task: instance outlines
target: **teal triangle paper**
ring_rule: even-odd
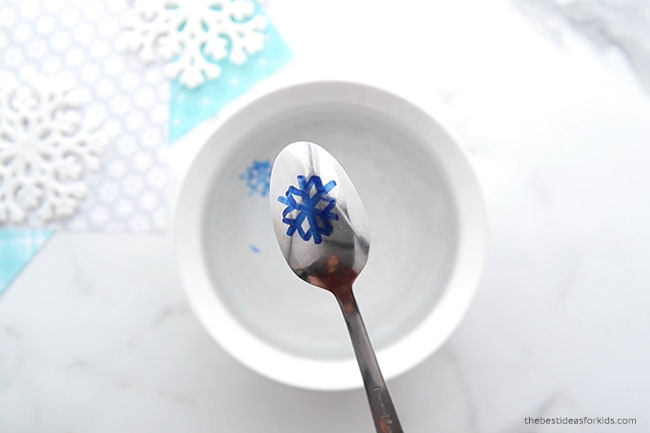
[[[8,229],[0,229],[0,294],[6,289],[11,282],[20,272],[24,267],[30,261],[53,234],[53,230],[30,230]]]
[[[216,62],[221,68],[221,74],[219,78],[207,81],[198,87],[193,89],[186,88],[177,80],[172,81],[170,96],[169,141],[173,142],[188,132],[199,123],[215,114],[230,102],[240,96],[256,84],[271,75],[287,63],[292,57],[291,51],[283,40],[275,27],[269,22],[266,31],[266,42],[263,50],[249,57],[243,65],[236,65],[226,60]],[[256,12],[263,15],[263,11],[256,3]]]

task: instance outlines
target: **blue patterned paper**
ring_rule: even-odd
[[[9,284],[19,273],[23,268],[35,255],[53,234],[53,230],[29,230],[7,229],[0,229],[0,294],[7,288]]]
[[[169,131],[169,141],[173,142],[188,132],[202,121],[214,115],[230,102],[243,94],[257,83],[271,75],[287,63],[293,55],[269,19],[266,31],[266,42],[263,50],[249,57],[243,65],[234,65],[226,59],[215,63],[221,66],[221,74],[219,78],[207,81],[196,89],[189,89],[185,87],[177,80],[172,81],[170,96]],[[256,13],[265,15],[260,6],[256,4]]]

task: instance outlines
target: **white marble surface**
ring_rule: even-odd
[[[507,433],[558,432],[644,432],[650,430],[650,347],[647,340],[650,327],[650,199],[650,100],[641,83],[648,81],[616,45],[595,45],[566,20],[555,20],[551,34],[522,3],[469,1],[447,2],[372,2],[275,0],[267,3],[272,18],[295,51],[296,62],[277,80],[319,75],[366,80],[396,89],[438,113],[462,139],[476,167],[488,204],[491,240],[485,274],[477,298],[463,323],[445,346],[421,366],[389,383],[406,431]],[[363,392],[319,393],[293,389],[264,379],[237,364],[212,342],[189,311],[172,265],[171,244],[167,235],[57,234],[0,300],[0,432],[373,432]],[[524,416],[637,417],[637,426],[525,426]],[[198,128],[173,149],[188,156],[195,142],[210,130],[214,120]]]

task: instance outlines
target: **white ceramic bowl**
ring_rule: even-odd
[[[344,390],[363,385],[338,305],[330,293],[302,282],[288,268],[275,241],[269,213],[269,198],[251,189],[243,175],[253,162],[271,161],[286,144],[296,141],[312,141],[324,147],[338,159],[355,184],[367,210],[371,232],[370,258],[355,286],[355,293],[384,375],[388,380],[410,369],[435,351],[455,328],[466,311],[476,289],[484,257],[486,218],[481,195],[474,173],[455,139],[433,118],[404,99],[380,89],[350,82],[313,82],[280,89],[256,99],[222,121],[195,158],[181,186],[174,223],[177,263],[191,306],[209,333],[237,360],[265,376],[290,385],[317,390]]]

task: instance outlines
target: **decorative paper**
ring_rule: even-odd
[[[76,0],[4,1],[0,2],[0,71],[14,75],[21,85],[33,87],[32,77],[43,74],[49,82],[61,82],[74,95],[75,111],[79,124],[93,123],[98,125],[105,136],[107,145],[102,156],[95,152],[96,160],[63,158],[67,165],[59,166],[66,178],[74,178],[78,186],[71,189],[65,203],[51,209],[53,220],[46,222],[44,207],[28,205],[46,197],[42,182],[24,176],[22,182],[30,187],[11,200],[27,203],[28,213],[20,227],[50,228],[76,230],[145,231],[165,229],[167,225],[167,211],[165,193],[167,171],[164,156],[168,115],[169,83],[160,66],[147,67],[132,55],[119,50],[116,40],[121,31],[120,16],[129,9],[126,2],[118,0],[108,2]],[[22,155],[27,154],[29,146],[41,147],[46,145],[37,133],[28,140],[20,139],[14,143],[23,145]],[[7,197],[0,197],[5,207]],[[85,169],[97,168],[95,173]],[[21,220],[14,215],[12,221]],[[20,145],[13,149],[20,152]]]
[[[147,63],[156,58],[167,61],[165,72],[169,78],[178,78],[181,84],[189,88],[194,88],[204,83],[206,79],[217,79],[221,73],[221,67],[218,62],[225,59],[236,65],[244,64],[248,55],[261,51],[266,37],[262,31],[267,27],[267,19],[256,11],[255,2],[248,0],[219,0],[165,1],[133,0],[133,10],[123,15],[122,21],[125,29],[121,36],[121,41],[129,50],[138,52],[140,58]]]
[[[8,285],[18,274],[25,265],[31,260],[38,250],[42,247],[52,234],[52,230],[22,230],[0,229],[0,295],[5,290]]]
[[[244,64],[236,64],[226,59],[215,62],[220,68],[219,78],[205,81],[202,85],[190,90],[178,80],[174,80],[171,85],[169,129],[169,141],[174,142],[201,122],[217,113],[229,103],[250,89],[257,83],[267,78],[289,62],[292,57],[291,51],[280,35],[277,30],[265,16],[259,5],[255,4],[254,16],[264,16],[267,24],[264,34],[264,43],[263,50],[249,56]]]
[[[2,0],[0,8],[0,293],[52,234],[52,229],[121,231],[160,230],[167,226],[165,143],[173,141],[285,64],[292,55],[257,3],[249,0],[133,0],[128,3],[124,0]],[[268,192],[268,177],[264,167],[258,166],[247,181],[251,190],[262,195]],[[157,59],[167,63],[142,64]],[[170,83],[165,75],[176,79]]]

